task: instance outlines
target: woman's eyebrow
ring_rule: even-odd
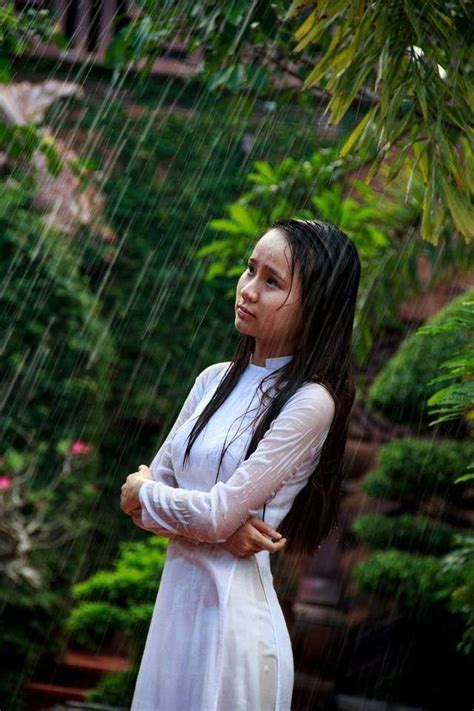
[[[267,264],[268,265],[265,265],[268,270],[274,274],[278,278],[282,281],[286,281],[283,275],[281,275],[279,271]],[[251,257],[249,257],[248,261],[254,263],[257,267],[259,263],[255,258]]]

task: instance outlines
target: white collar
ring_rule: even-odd
[[[265,366],[257,365],[253,363],[253,356],[251,353],[250,357],[249,364],[253,369],[268,370],[274,370],[278,369],[293,359],[294,355],[265,358]]]

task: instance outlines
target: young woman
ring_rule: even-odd
[[[290,711],[294,675],[292,651],[289,635],[273,584],[269,554],[283,548],[303,554],[315,552],[336,521],[348,420],[354,397],[351,346],[360,264],[355,244],[339,229],[316,220],[281,219],[273,223],[257,242],[236,288],[235,326],[241,335],[232,360],[208,366],[198,375],[170,433],[150,465],[130,475],[122,487],[121,507],[140,527],[171,538],[134,693],[131,711]]]

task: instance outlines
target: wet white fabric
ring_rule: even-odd
[[[229,361],[212,365],[199,374],[169,434],[150,465],[155,480],[145,482],[138,493],[142,506],[142,524],[155,534],[170,537],[165,564],[137,680],[131,711],[256,711],[290,711],[294,671],[291,645],[285,621],[273,584],[268,550],[247,558],[238,558],[215,544],[225,540],[252,515],[262,518],[265,503],[265,521],[276,528],[290,509],[294,499],[315,468],[334,415],[334,401],[322,384],[306,383],[289,399],[250,457],[243,460],[252,434],[252,422],[265,405],[257,388],[264,377],[273,374],[293,356],[266,359],[264,367],[250,363],[231,393],[193,443],[188,462],[183,468],[183,455],[190,431],[230,365]],[[215,484],[221,449],[229,443]],[[263,385],[271,394],[271,381]]]
[[[254,555],[243,559],[235,569],[228,600],[224,634],[225,641],[218,709],[229,709],[229,700],[232,700],[232,708],[236,711],[247,711],[250,707],[250,700],[258,700],[258,709],[265,711],[273,711],[276,707],[278,650],[269,607]],[[253,602],[249,608],[249,598]]]

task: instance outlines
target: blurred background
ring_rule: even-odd
[[[285,553],[272,555],[275,583],[290,631],[295,659],[294,708],[321,711],[470,711],[473,705],[472,668],[474,652],[474,349],[473,73],[472,6],[463,2],[291,2],[183,0],[63,0],[6,2],[0,6],[0,320],[2,332],[0,370],[0,706],[2,710],[128,709],[168,543],[135,527],[119,508],[120,487],[127,475],[151,460],[169,430],[196,375],[209,364],[230,359],[237,340],[233,307],[236,281],[260,232],[276,217],[316,218],[339,226],[357,244],[362,271],[354,338],[357,388],[346,451],[341,523],[315,556],[298,562]]]

